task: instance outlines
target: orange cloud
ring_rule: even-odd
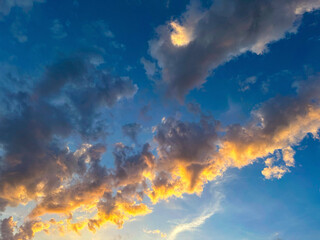
[[[9,172],[0,180],[1,201],[5,201],[11,204],[25,203],[34,200],[38,203],[29,215],[29,219],[21,226],[15,235],[13,231],[16,225],[12,218],[5,219],[1,223],[6,231],[2,233],[12,237],[12,239],[30,239],[39,231],[49,232],[56,229],[61,233],[72,231],[80,234],[81,230],[86,227],[93,232],[102,225],[108,223],[116,224],[120,229],[125,222],[136,217],[152,213],[152,208],[148,206],[146,196],[155,204],[159,201],[169,199],[173,197],[181,197],[185,194],[201,194],[206,183],[214,180],[228,169],[232,167],[241,168],[253,163],[259,159],[264,160],[265,166],[262,172],[266,179],[280,178],[294,166],[294,149],[309,133],[316,137],[320,126],[320,113],[319,100],[320,85],[318,80],[311,80],[308,86],[301,85],[296,97],[277,97],[262,104],[260,108],[252,112],[252,118],[245,126],[231,125],[223,129],[218,121],[208,116],[202,115],[199,123],[180,121],[172,118],[164,119],[155,129],[154,141],[157,145],[157,158],[150,150],[150,144],[145,144],[140,152],[136,152],[131,148],[118,143],[113,153],[115,161],[115,169],[107,169],[99,162],[105,150],[105,146],[84,144],[79,150],[74,152],[66,151],[57,156],[50,164],[54,168],[55,174],[50,175],[56,185],[51,187],[52,192],[47,189],[49,180],[39,179],[35,176],[28,176],[28,181],[15,185],[6,180],[12,180]],[[40,217],[48,213],[57,214],[64,219],[60,221],[41,221]],[[82,213],[86,216],[78,221],[72,219],[72,215],[78,212]],[[34,186],[35,178],[39,181]],[[57,182],[55,176],[59,178]]]
[[[173,31],[171,34],[171,38],[172,44],[179,47],[187,45],[192,39],[192,33],[190,29],[188,29],[185,27],[176,22],[171,22],[170,25],[172,27]]]

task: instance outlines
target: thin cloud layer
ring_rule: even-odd
[[[191,90],[202,85],[212,70],[236,56],[248,51],[260,54],[266,50],[267,44],[285,37],[285,33],[297,31],[299,21],[304,13],[311,11],[320,7],[320,0],[283,0],[261,1],[221,0],[213,2],[212,6],[207,10],[203,10],[198,6],[197,2],[192,2],[185,13],[178,19],[163,26],[158,27],[157,31],[158,37],[150,41],[149,45],[149,50],[152,57],[157,60],[158,65],[161,69],[163,82],[167,85],[168,94],[182,101],[185,95]]]
[[[27,10],[33,7],[34,4],[38,2],[38,3],[45,2],[45,0],[2,0],[0,3],[0,19],[4,16],[8,15],[13,7],[19,7]]]
[[[174,227],[173,229],[168,236],[168,240],[176,240],[178,235],[184,232],[189,232],[194,231],[199,227],[205,223],[207,219],[211,217],[219,211],[220,211],[220,204],[221,200],[223,197],[220,193],[216,192],[215,195],[214,199],[214,203],[208,206],[201,214],[190,221],[181,223]]]

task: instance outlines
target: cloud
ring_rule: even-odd
[[[53,38],[58,39],[62,39],[66,37],[67,37],[68,34],[66,33],[64,25],[61,23],[59,19],[55,19],[53,22],[52,27],[50,29],[52,33]]]
[[[151,108],[151,104],[149,102],[149,104],[142,106],[139,112],[139,116],[142,120],[146,121],[150,121],[152,118],[152,117],[148,115],[148,111],[149,112]]]
[[[195,102],[189,102],[191,103],[187,103],[186,108],[187,106],[187,110],[191,113],[195,114],[199,114],[201,113],[201,109],[200,104],[199,104]]]
[[[4,0],[0,2],[0,19],[4,16],[8,15],[13,7],[19,7],[24,9],[27,10],[33,7],[34,4],[38,2],[41,3],[41,2],[45,2],[45,0]]]
[[[217,195],[214,200],[214,204],[211,205],[206,208],[201,214],[190,221],[188,222],[182,223],[174,227],[174,228],[170,233],[168,236],[167,240],[175,240],[179,234],[184,233],[182,232],[194,231],[199,227],[204,224],[207,220],[219,211],[220,211],[220,204],[222,197],[222,195],[218,193],[215,194]]]
[[[125,50],[126,46],[116,40],[116,36],[114,34],[110,29],[108,25],[105,21],[101,20],[97,21],[93,21],[87,24],[86,24],[82,27],[82,31],[85,37],[81,40],[84,44],[85,42],[87,46],[92,45],[96,47],[96,43],[99,42],[103,41],[103,45],[99,48],[104,51],[108,49],[114,51],[114,49],[123,50]]]
[[[17,18],[11,25],[10,30],[13,36],[18,42],[23,43],[28,41],[28,36],[26,34],[26,30],[22,26],[20,19]]]
[[[87,141],[97,141],[97,135],[105,134],[96,124],[96,118],[103,109],[110,108],[117,102],[124,98],[130,98],[137,92],[137,87],[127,78],[113,76],[96,68],[85,60],[83,56],[62,59],[47,68],[43,77],[31,89],[19,90],[15,92],[6,91],[6,95],[16,107],[13,112],[4,106],[0,120],[1,167],[0,171],[0,207],[3,212],[8,205],[12,207],[32,201],[36,201],[36,205],[29,215],[28,225],[21,226],[18,235],[13,235],[12,239],[31,239],[36,231],[34,226],[29,224],[44,224],[44,222],[36,220],[44,214],[53,213],[71,215],[76,210],[84,206],[88,208],[97,207],[105,192],[117,186],[123,179],[116,181],[115,173],[112,173],[100,164],[101,156],[106,150],[106,146],[102,143],[88,144]],[[120,208],[121,215],[128,217],[138,205],[133,201],[132,196],[123,194],[114,201]],[[84,142],[78,149],[70,150],[66,139],[72,136],[82,138]],[[72,230],[77,231],[89,222],[71,223],[65,220],[66,227],[65,231]],[[1,237],[5,238],[10,232],[4,230]],[[123,164],[123,169],[128,172],[130,168]],[[2,222],[6,227],[10,221]],[[118,199],[122,204],[117,204]],[[47,223],[50,227],[53,223]],[[83,103],[83,99],[87,100]]]
[[[16,222],[14,222],[12,217],[11,217],[1,220],[1,225],[0,229],[1,235],[0,240],[28,240],[33,239],[35,233],[42,231],[47,231],[50,226],[48,223],[41,222],[36,220],[32,221],[28,221],[23,224],[23,225],[19,227],[17,231],[15,231],[16,226]]]
[[[137,142],[137,137],[139,133],[141,130],[142,126],[140,124],[136,123],[128,123],[130,124],[123,125],[122,128],[123,135],[124,135],[130,138],[133,142]]]
[[[152,181],[153,186],[149,196],[154,203],[172,197],[180,197],[186,193],[201,193],[204,185],[222,175],[227,169],[232,167],[241,168],[251,164],[260,159],[265,160],[266,168],[261,172],[267,179],[280,178],[294,166],[294,149],[304,138],[310,134],[317,138],[320,125],[319,95],[320,87],[318,75],[301,84],[296,96],[276,97],[262,104],[252,112],[252,116],[246,125],[232,124],[223,129],[218,122],[212,119],[202,117],[199,123],[188,123],[169,118],[164,120],[157,127],[155,137],[159,158],[156,163],[155,177]]]
[[[142,63],[145,70],[145,72],[149,79],[153,79],[154,75],[156,74],[158,69],[157,68],[155,63],[148,60],[144,58],[141,58],[141,61],[140,59],[141,65]]]
[[[101,137],[106,131],[95,121],[101,111],[110,108],[120,100],[132,97],[138,89],[130,79],[114,76],[93,65],[83,57],[75,56],[62,59],[46,68],[42,78],[27,90],[20,89],[16,92],[4,91],[15,107],[13,112],[4,106],[0,120],[1,165],[0,171],[0,204],[1,210],[34,201],[36,204],[20,227],[16,227],[13,218],[2,220],[2,238],[31,239],[37,231],[80,232],[84,227],[93,231],[107,223],[112,223],[121,228],[125,222],[137,216],[142,216],[152,212],[151,199],[152,204],[175,197],[181,197],[185,194],[201,194],[206,183],[215,180],[230,168],[242,168],[260,159],[266,163],[262,173],[267,179],[280,178],[294,166],[294,148],[307,136],[311,134],[317,138],[320,125],[320,83],[319,76],[314,76],[297,85],[297,92],[290,96],[277,96],[257,106],[252,112],[251,117],[244,125],[234,124],[224,127],[212,117],[199,112],[199,121],[189,122],[173,118],[164,118],[154,129],[154,142],[144,144],[138,151],[121,143],[114,144],[113,154],[114,168],[108,168],[101,163],[102,156],[108,150]],[[177,226],[170,236],[174,239],[180,232],[192,230],[204,223],[214,212],[208,211],[192,221]],[[57,214],[62,220],[44,221],[40,219],[47,214]],[[72,137],[79,139],[80,145],[70,148],[67,142]],[[83,212],[85,218],[78,220],[72,216]],[[151,144],[156,147],[156,154],[152,151]],[[13,232],[9,229],[19,229]]]
[[[273,162],[266,161],[267,168],[264,172],[268,178],[273,176],[280,177],[283,173],[288,171],[288,168],[294,166],[294,160],[293,158],[294,152],[292,148],[300,143],[309,133],[316,137],[320,126],[319,115],[320,113],[318,92],[319,94],[319,82],[318,77],[314,77],[300,86],[297,96],[293,97],[292,96],[284,97],[278,96],[262,104],[259,109],[252,112],[252,119],[246,126],[234,125],[229,126],[223,139],[219,153],[225,160],[229,160],[231,165],[238,167],[242,167],[252,163],[255,160],[259,158],[265,158],[280,151],[280,159],[282,154],[283,165],[277,167],[273,167]]]
[[[34,96],[49,99],[56,98],[60,99],[60,107],[64,104],[70,107],[70,112],[79,116],[78,121],[78,125],[83,136],[105,134],[102,130],[104,126],[101,122],[97,121],[97,111],[102,108],[109,108],[113,106],[119,101],[123,99],[130,99],[136,94],[138,87],[127,77],[114,76],[107,72],[97,70],[97,66],[86,60],[86,56],[78,55],[70,57],[64,58],[49,66],[46,70],[42,81],[36,87]],[[86,99],[85,103],[83,99]]]
[[[192,1],[187,10],[181,17],[157,28],[157,37],[149,42],[149,50],[152,57],[157,61],[158,65],[161,69],[163,81],[167,87],[169,95],[173,96],[182,101],[187,93],[191,90],[202,85],[206,80],[211,71],[220,65],[245,52],[250,51],[261,55],[266,49],[268,44],[284,37],[287,32],[295,32],[302,14],[320,7],[320,0],[282,0],[262,1],[220,0],[214,1],[209,9],[203,10],[196,1]]]
[[[243,81],[239,81],[239,83],[240,89],[238,89],[242,92],[244,92],[250,89],[251,85],[255,84],[257,80],[257,77],[256,76],[252,76],[247,78]]]
[[[109,26],[102,20],[98,21],[96,21],[89,23],[91,24],[86,24],[83,29],[83,30],[85,33],[90,35],[94,34],[102,34],[102,36],[103,36],[110,39],[110,38],[114,38],[114,35],[109,28]]]
[[[165,119],[157,126],[154,138],[158,146],[157,148],[159,157],[157,164],[157,170],[155,179],[153,181],[153,190],[150,194],[150,197],[153,202],[173,196],[179,197],[185,193],[198,193],[202,192],[203,183],[207,180],[202,181],[204,172],[213,156],[217,151],[218,136],[217,132],[218,126],[217,122],[213,119],[203,117],[200,123],[191,123],[179,121],[172,118]]]
[[[8,217],[10,218],[3,219],[1,222],[1,239],[4,240],[12,240],[14,235],[13,232],[14,232],[15,222],[14,222],[12,217]]]
[[[151,230],[144,229],[144,231],[143,229],[144,233],[155,235],[158,235],[162,238],[166,238],[167,236],[167,234],[160,231],[159,229]]]

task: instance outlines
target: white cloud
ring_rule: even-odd
[[[194,231],[199,227],[204,224],[207,220],[219,211],[221,210],[220,204],[223,197],[221,193],[216,192],[215,195],[214,204],[209,205],[200,215],[194,218],[190,221],[182,223],[174,227],[174,228],[170,233],[167,240],[176,240],[178,235],[184,232],[187,232]]]

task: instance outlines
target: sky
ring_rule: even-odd
[[[320,140],[320,0],[120,0],[116,1],[80,0],[0,0],[0,240],[161,240],[320,240]]]

